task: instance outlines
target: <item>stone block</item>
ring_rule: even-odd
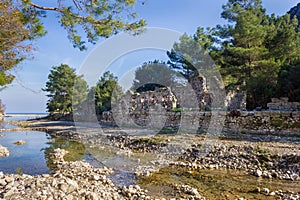
[[[254,111],[254,116],[257,117],[261,117],[265,114],[261,111],[256,111],[255,113]]]
[[[282,101],[278,98],[271,98],[272,103],[278,103]]]
[[[288,102],[289,98],[287,97],[281,97],[278,99],[282,102]]]
[[[246,117],[251,115],[251,113],[250,112],[242,111],[240,116],[242,117]]]
[[[278,103],[267,103],[267,108],[268,106],[269,110],[278,110]]]

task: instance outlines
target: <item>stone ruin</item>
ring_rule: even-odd
[[[132,116],[133,115],[138,113],[140,114],[149,111],[150,107],[160,106],[160,107],[165,109],[167,111],[171,111],[175,108],[177,107],[177,98],[172,92],[170,88],[160,88],[154,91],[150,91],[139,93],[133,93],[132,91],[128,91],[125,95],[118,99],[117,104],[113,105],[113,108],[114,112],[123,112],[127,113]]]
[[[129,112],[133,112],[143,110],[148,110],[150,106],[154,106],[159,105],[168,111],[170,111],[175,108],[176,108],[177,104],[177,99],[173,93],[172,92],[170,88],[162,88],[155,91],[149,91],[141,93],[142,94],[136,93],[132,95],[131,94],[130,101],[131,107],[129,108]]]
[[[117,99],[116,104],[112,105],[112,111],[103,113],[102,117],[104,121],[110,121],[111,119],[118,124],[128,125],[132,126],[134,125],[145,126],[150,125],[151,121],[151,115],[155,114],[156,115],[160,115],[161,113],[170,112],[177,107],[177,98],[172,92],[170,88],[160,88],[154,91],[150,91],[139,93],[133,93],[132,91],[128,91],[125,95],[117,97],[115,98]]]
[[[173,86],[172,88],[168,87],[159,88],[154,91],[149,91],[140,93],[129,91],[124,95],[119,97],[116,97],[117,101],[116,105],[112,105],[112,111],[104,112],[102,115],[102,119],[105,121],[112,121],[116,118],[122,121],[121,116],[125,119],[130,118],[134,120],[136,124],[142,125],[147,123],[150,114],[149,112],[158,114],[166,112],[179,111],[183,109],[186,111],[210,111],[213,100],[212,95],[208,91],[206,87],[206,83],[204,78],[201,78],[191,84]],[[231,97],[226,99],[228,109],[238,109],[245,110],[246,103],[245,102],[244,95],[239,93],[232,93]],[[199,88],[195,91],[195,87]],[[144,121],[142,122],[136,122],[138,121]]]
[[[129,91],[124,95],[115,98],[117,103],[112,105],[112,110],[102,114],[102,120],[106,122],[110,122],[116,125],[133,127],[138,126],[161,129],[176,129],[180,127],[184,127],[187,129],[197,129],[199,125],[196,123],[191,127],[190,121],[188,119],[182,119],[182,112],[190,114],[194,121],[197,121],[195,117],[199,111],[206,109],[211,101],[210,94],[208,93],[201,94],[201,98],[199,103],[197,96],[194,91],[190,86],[185,85],[183,86],[178,86],[171,88],[166,87],[157,89],[154,91],[149,91],[140,93]]]
[[[149,108],[160,107],[166,111],[172,111],[177,108],[192,110],[205,111],[205,109],[209,109],[211,105],[212,101],[211,95],[207,92],[202,92],[199,96],[191,87],[187,86],[176,86],[172,88],[166,87],[160,88],[153,91],[149,91],[140,93],[129,91],[122,97],[117,97],[118,103],[114,107],[114,111],[120,112],[120,111],[124,112],[128,112],[130,115],[134,115],[136,113],[143,113],[149,111]]]
[[[267,106],[269,110],[280,111],[300,111],[300,102],[289,102],[289,101],[288,97],[281,97],[279,98],[271,98],[271,101],[273,102],[268,103]]]
[[[117,125],[120,127],[141,127],[157,129],[163,133],[166,129],[170,133],[180,130],[202,132],[206,132],[210,126],[212,114],[212,112],[201,112],[201,110],[191,110],[187,109],[182,112],[174,112],[184,96],[178,96],[168,88],[161,88],[155,91],[151,91],[140,93],[128,93],[120,98],[117,104],[113,106],[113,110],[110,112],[104,112],[102,117],[104,121]],[[239,133],[243,132],[268,133],[299,133],[300,129],[300,111],[300,102],[288,102],[288,98],[273,98],[271,103],[268,103],[269,111],[239,111],[237,115],[230,115],[231,112],[221,110],[220,115],[225,117],[224,124],[220,124],[225,132],[232,132]],[[219,121],[214,121],[215,125],[218,125]],[[188,93],[188,90],[183,91]]]
[[[232,111],[237,110],[241,110],[245,111],[246,109],[246,92],[238,90],[232,91],[233,90],[228,90],[226,93],[225,105],[227,109],[227,110]]]
[[[128,109],[128,113],[139,113],[147,111],[151,107],[159,105],[167,111],[171,111],[176,108],[180,108],[190,110],[206,111],[210,111],[213,103],[213,96],[208,90],[206,80],[204,77],[196,77],[198,78],[191,79],[190,83],[186,83],[185,85],[177,85],[170,87],[159,88],[154,91],[149,91],[140,93],[134,92],[128,92],[122,99],[122,105],[119,106],[121,110]],[[234,91],[232,92],[228,92],[225,101],[225,105],[228,110],[246,110],[246,96],[244,92],[238,91]]]

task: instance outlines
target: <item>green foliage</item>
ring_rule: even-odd
[[[261,73],[256,76],[251,78],[247,83],[247,107],[250,108],[255,108],[259,106],[266,108],[267,103],[271,101],[271,97],[277,96],[276,95],[277,81],[276,76],[277,78],[277,74],[271,75],[273,74],[267,73]]]
[[[270,152],[270,150],[262,148],[258,146],[256,146],[253,150],[253,152],[263,154],[269,154]]]
[[[223,11],[221,14],[222,17],[230,22],[236,22],[239,14],[243,12],[248,9],[261,9],[262,7],[261,2],[262,4],[261,0],[228,0],[227,4],[226,4],[222,6],[223,10]]]
[[[179,112],[192,110],[188,108],[184,108],[180,107],[181,108],[172,108],[174,109],[171,111],[175,112]]]
[[[174,43],[172,50],[167,52],[169,59],[168,63],[170,67],[180,75],[180,78],[184,77],[184,80],[189,83],[185,85],[191,86],[195,93],[195,107],[197,103],[198,104],[197,108],[204,110],[208,109],[210,102],[207,102],[207,105],[204,105],[202,101],[204,97],[205,88],[201,88],[203,84],[206,84],[207,88],[211,86],[222,85],[220,81],[222,77],[218,77],[218,73],[215,67],[215,65],[209,54],[214,48],[214,39],[211,34],[211,30],[207,29],[205,32],[203,28],[198,28],[197,32],[193,36],[189,36],[185,34],[180,37],[179,42]],[[185,107],[194,106],[190,105],[180,105]]]
[[[275,96],[279,86],[277,82],[279,73],[282,66],[296,63],[299,59],[300,53],[299,44],[300,40],[299,35],[299,27],[296,17],[291,20],[289,14],[282,16],[276,18],[274,14],[269,16],[263,8],[260,0],[249,0],[251,1],[241,0],[237,1],[233,0],[229,0],[227,4],[223,6],[222,17],[229,21],[228,25],[220,26],[220,25],[213,29],[212,35],[219,48],[212,49],[210,53],[220,68],[227,90],[235,90],[240,89],[246,91],[247,95],[247,108],[252,109],[259,107],[266,108],[267,102],[270,102],[271,97]]]
[[[86,42],[95,43],[102,37],[107,38],[121,31],[140,31],[141,27],[145,26],[145,22],[143,19],[135,21],[137,14],[132,12],[133,6],[136,2],[135,0],[128,0],[124,1],[114,0],[101,0],[85,1],[78,0],[68,1],[62,1],[58,0],[50,4],[53,7],[48,7],[36,4],[29,0],[22,0],[26,2],[26,6],[32,9],[34,13],[37,13],[43,11],[45,16],[47,12],[55,12],[58,14],[59,22],[63,28],[67,31],[68,37],[73,44],[74,47],[82,50],[86,50]],[[86,40],[78,33],[83,30],[86,34]]]
[[[177,71],[190,82],[196,92],[198,88],[193,86],[193,77],[201,77],[201,73],[195,68],[201,68],[203,66],[209,66],[209,60],[205,59],[205,53],[208,52],[218,66],[223,78],[226,90],[236,90],[243,91],[247,96],[247,108],[251,110],[257,107],[261,107],[266,108],[266,104],[270,101],[271,97],[283,95],[287,92],[291,100],[299,101],[299,80],[295,77],[299,76],[297,64],[300,59],[300,39],[299,24],[296,17],[291,18],[289,14],[277,17],[273,14],[268,16],[265,10],[262,6],[261,0],[228,0],[227,4],[223,5],[222,18],[226,19],[229,23],[223,26],[218,25],[214,28],[210,29],[199,28],[193,36],[189,36],[185,34],[181,37],[179,42],[174,44],[173,49],[167,53],[170,59],[169,63],[170,67]]]
[[[266,72],[270,67],[276,66],[272,59],[267,56],[268,50],[263,44],[267,33],[265,26],[262,25],[265,14],[263,10],[259,9],[249,8],[242,12],[240,11],[235,17],[236,23],[234,27],[232,27],[230,39],[228,39],[229,43],[224,43],[224,49],[221,53],[222,59],[219,63],[223,69],[222,71],[225,76],[230,76],[228,86],[233,85],[242,86],[245,90],[249,80],[258,75],[262,72]]]
[[[30,53],[33,49],[31,40],[39,37],[44,35],[45,33],[40,21],[37,17],[37,15],[31,12],[31,9],[23,7],[12,1],[6,0],[2,0],[0,3],[0,62],[0,87],[9,84],[13,81],[14,77],[11,73],[11,69],[17,66],[21,62],[25,59],[30,56]]]
[[[96,112],[99,116],[100,115],[105,111],[107,111],[111,110],[112,105],[116,103],[116,98],[118,98],[122,93],[122,89],[118,84],[118,78],[111,73],[112,72],[107,71],[102,75],[95,88],[95,96]]]
[[[167,52],[167,54],[170,60],[169,60],[168,64],[182,76],[190,82],[195,78],[199,78],[200,74],[199,69],[206,69],[209,65],[209,61],[207,60],[208,56],[206,54],[207,51],[213,48],[212,44],[213,44],[212,38],[201,28],[198,28],[197,32],[194,36],[189,36],[185,34],[180,37],[179,42],[175,43],[172,50]]]
[[[46,34],[45,25],[41,23],[41,19],[47,16],[48,12],[56,12],[59,23],[67,31],[68,37],[74,47],[82,50],[86,49],[86,41],[95,44],[99,38],[107,38],[121,31],[132,31],[136,33],[142,31],[142,27],[146,25],[145,20],[141,19],[137,21],[137,14],[133,11],[133,7],[136,2],[135,0],[128,0],[124,1],[116,0],[95,0],[91,1],[87,0],[83,0],[63,1],[59,0],[48,2],[48,3],[41,1],[37,4],[30,0],[10,1],[12,0],[1,0],[0,5],[0,87],[11,83],[14,78],[10,70],[26,59],[31,58],[31,53],[34,48],[32,40],[38,39]],[[84,31],[86,33],[85,37],[81,36]],[[49,7],[40,5],[46,3]]]
[[[53,66],[48,77],[48,81],[46,83],[46,88],[42,89],[50,94],[47,95],[49,98],[47,105],[48,110],[51,114],[55,113],[66,114],[72,112],[72,98],[74,99],[73,106],[79,106],[85,101],[88,87],[86,82],[82,78],[82,76],[77,76],[75,73],[75,69],[70,68],[68,65],[62,64],[59,66]],[[77,83],[75,88],[74,86],[75,82]]]
[[[271,119],[270,124],[276,128],[280,128],[281,127],[282,128],[285,124],[285,120],[281,119],[273,118],[275,119]]]
[[[133,82],[133,87],[132,89],[137,91],[138,92],[153,91],[157,88],[166,87],[171,87],[176,85],[177,84],[175,80],[176,76],[176,75],[175,71],[171,70],[166,64],[157,60],[156,60],[152,62],[147,62],[145,63],[135,71],[135,78]]]
[[[16,169],[16,174],[21,175],[23,174],[23,169],[19,167]]]
[[[299,102],[300,102],[300,78],[299,80],[300,74],[300,62],[294,66],[283,66],[279,75],[278,84],[278,89],[277,96],[286,96],[288,97],[290,101]]]
[[[0,86],[4,86],[12,82],[14,78],[14,76],[3,70],[1,70],[0,73]]]
[[[139,138],[134,140],[133,143],[133,144],[135,143],[139,144],[144,143],[151,145],[151,144],[154,145],[164,142],[164,139],[160,137],[153,137],[149,138]]]
[[[286,13],[286,15],[275,18],[274,17],[269,18],[269,31],[268,29],[269,37],[266,41],[266,47],[269,49],[271,56],[275,58],[279,62],[284,65],[286,64],[290,64],[294,63],[298,61],[300,57],[300,47],[299,49],[300,41],[300,35],[298,22],[296,18],[290,19],[290,15]]]
[[[74,85],[72,93],[72,98],[73,110],[77,110],[80,109],[83,104],[87,98],[88,86],[86,82],[82,77],[83,76],[76,76],[74,83]]]

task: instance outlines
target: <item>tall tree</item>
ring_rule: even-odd
[[[17,65],[22,61],[28,57],[31,50],[33,49],[31,41],[32,40],[39,37],[44,35],[45,33],[42,25],[37,17],[38,13],[31,13],[29,8],[25,8],[21,10],[13,1],[7,0],[2,0],[0,3],[0,88],[12,82],[14,77],[10,72],[11,69]]]
[[[114,74],[109,71],[106,71],[101,77],[96,86],[95,91],[95,96],[96,112],[99,116],[100,115],[105,111],[109,111],[114,103],[116,103],[115,100],[116,100],[114,95],[118,95],[122,94],[122,89],[119,85],[118,83],[118,79]]]
[[[47,108],[50,114],[56,113],[63,114],[67,114],[73,111],[73,106],[75,108],[84,102],[86,98],[88,87],[86,82],[82,78],[82,76],[77,76],[74,69],[70,68],[68,65],[62,64],[59,66],[53,66],[48,77],[48,81],[46,83],[46,88],[42,89],[50,94],[47,95],[49,98],[47,105]],[[76,88],[74,86],[76,81]]]
[[[285,14],[287,15],[276,17],[278,18],[270,17],[269,22],[270,29],[268,32],[269,36],[266,41],[266,46],[270,52],[272,57],[276,58],[276,61],[280,62],[281,65],[289,65],[297,62],[300,58],[300,31],[299,33],[300,27],[297,18],[295,17],[291,19],[289,14]]]
[[[209,33],[209,30],[206,31],[202,28],[198,28],[197,32],[193,36],[189,36],[185,34],[180,37],[179,42],[175,43],[172,50],[167,52],[169,58],[168,65],[180,74],[180,76],[185,78],[192,88],[195,93],[199,106],[205,95],[207,83],[206,80],[206,76],[208,72],[214,64],[210,58],[209,53],[213,48],[213,39]]]
[[[135,71],[135,78],[133,82],[133,87],[132,89],[137,91],[138,92],[153,91],[157,88],[166,87],[172,87],[176,85],[177,84],[175,80],[176,76],[176,75],[175,71],[170,69],[167,65],[166,63],[158,61],[159,60],[155,60],[153,61],[144,63],[144,64]]]
[[[283,96],[288,97],[290,101],[295,102],[300,102],[300,78],[299,80],[300,74],[300,62],[294,65],[287,65],[282,67],[279,75],[278,84],[278,94],[277,92],[278,97],[282,97]]]
[[[262,1],[260,0],[228,0],[228,1],[226,4],[222,6],[223,10],[221,14],[221,17],[227,20],[231,23],[235,23],[237,20],[239,14],[249,9],[262,9]]]
[[[266,45],[266,41],[271,37],[271,25],[269,22],[270,17],[266,15],[266,11],[262,7],[260,0],[243,0],[239,1],[229,1],[223,8],[222,17],[228,20],[229,24],[228,26],[218,27],[216,34],[222,39],[220,54],[219,58],[217,62],[221,67],[227,89],[237,90],[238,89],[247,92],[247,106],[249,110],[259,106],[266,106],[266,104],[274,93],[276,85],[277,76],[280,68],[280,63],[271,55],[270,50]],[[268,84],[259,84],[263,82]]]
[[[9,0],[1,0],[0,5],[0,87],[12,82],[14,77],[9,71],[26,58],[31,58],[30,53],[34,48],[32,41],[46,34],[44,25],[41,23],[41,19],[48,16],[47,14],[51,12],[56,13],[58,22],[67,32],[69,40],[72,42],[73,46],[82,50],[86,49],[86,42],[95,43],[100,38],[106,38],[121,31],[140,31],[145,24],[144,20],[137,20],[137,14],[133,11],[133,7],[136,2],[135,0],[80,0],[64,1],[60,0],[48,1],[17,0],[13,1]],[[86,33],[85,37],[80,33]]]
[[[57,0],[48,4],[42,3],[36,3],[31,0],[20,0],[23,2],[19,6],[19,10],[25,9],[29,10],[31,15],[35,16],[35,20],[41,17],[47,17],[47,12],[52,12],[56,13],[60,24],[67,31],[69,40],[70,39],[74,46],[82,50],[86,48],[85,43],[87,42],[95,43],[101,36],[106,38],[120,31],[129,31],[136,30],[145,25],[145,20],[132,21],[138,16],[133,11],[133,5],[137,2],[134,0],[126,0],[122,1],[118,0],[81,0],[65,1]],[[87,40],[82,38],[79,33],[80,30],[85,31]]]

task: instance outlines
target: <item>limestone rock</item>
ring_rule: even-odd
[[[261,175],[262,177],[263,172],[258,169],[256,171],[256,176],[260,177]]]
[[[1,144],[0,147],[0,158],[3,157],[8,157],[9,155],[9,151],[5,146],[4,148]]]
[[[22,140],[20,140],[15,142],[13,143],[20,146],[21,145],[22,145],[26,144],[26,141]]]

